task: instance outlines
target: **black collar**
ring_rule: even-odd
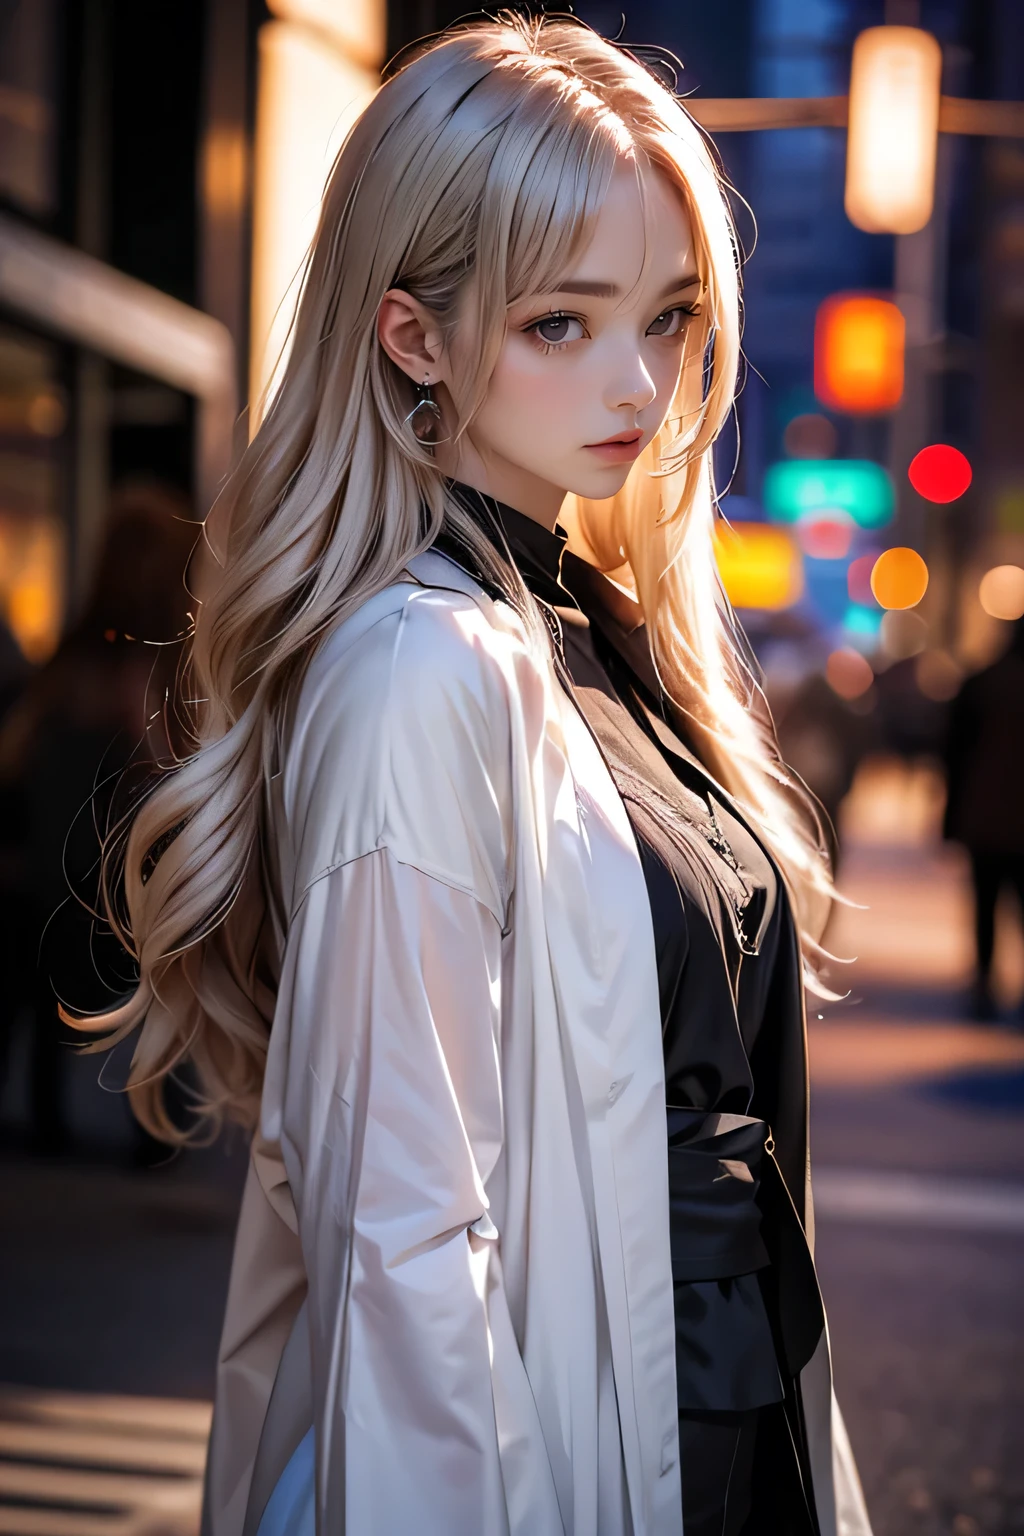
[[[597,629],[642,687],[638,702],[662,746],[690,763],[707,779],[707,772],[680,734],[682,723],[668,707],[651,655],[641,611],[637,602],[590,563],[573,554],[566,546],[567,532],[557,523],[552,531],[521,512],[459,481],[448,481],[449,491],[503,555],[511,555],[528,589],[564,621],[568,619]],[[469,552],[445,528],[435,543],[439,549],[467,569]],[[469,571],[488,588],[491,584],[476,570]],[[667,716],[672,714],[675,730]]]
[[[450,481],[448,488],[453,497],[503,554],[510,554],[530,590],[549,606],[566,603],[568,594],[560,582],[560,568],[567,537],[565,530],[557,524],[552,531],[516,509],[461,482]]]

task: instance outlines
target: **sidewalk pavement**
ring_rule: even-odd
[[[848,1000],[811,1007],[812,1165],[815,1174],[818,1266],[829,1315],[835,1376],[877,1536],[1007,1536],[1024,1531],[1024,1339],[1020,1303],[1024,1274],[1024,1033],[1010,1013],[1024,981],[1024,950],[1011,912],[1001,914],[997,972],[1007,1016],[1001,1025],[977,1025],[964,1017],[973,957],[966,862],[958,851],[937,843],[935,807],[901,775],[887,796],[878,787],[848,811],[846,855],[839,886],[858,905],[839,910],[827,939],[834,952],[858,957],[848,970],[834,969],[836,990],[849,990]]]

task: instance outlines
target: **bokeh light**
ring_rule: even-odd
[[[848,604],[846,584],[847,560],[841,559],[817,558],[806,556],[804,560],[804,571],[808,604],[817,622],[827,628],[840,624]]]
[[[934,36],[918,27],[889,24],[867,28],[858,35],[854,45],[850,76],[845,210],[853,225],[867,232],[905,234],[920,230],[929,220],[933,203],[943,51]]]
[[[915,664],[915,680],[920,691],[926,698],[939,703],[947,702],[955,696],[963,679],[963,671],[957,661],[944,650],[924,650],[917,658]]]
[[[852,602],[874,607],[875,601],[871,585],[872,572],[880,552],[875,548],[859,556],[850,563],[847,575],[848,593]]]
[[[927,590],[929,575],[926,563],[915,550],[904,547],[896,547],[885,551],[879,556],[872,569],[870,582],[872,593],[881,607],[887,609],[910,609],[921,601]]]
[[[1007,564],[992,568],[982,577],[978,591],[979,600],[984,611],[992,617],[1002,620],[1014,621],[1024,616],[1024,570],[1015,565]]]
[[[26,659],[40,664],[50,657],[58,644],[64,608],[67,552],[64,528],[57,519],[43,518],[30,520],[0,515],[0,611]]]
[[[740,523],[736,528],[723,523],[715,529],[715,549],[720,575],[730,602],[736,607],[777,611],[789,607],[800,598],[804,585],[801,555],[792,537],[784,530],[761,523]]]
[[[892,482],[883,466],[869,460],[791,460],[770,464],[764,479],[764,504],[768,518],[773,522],[789,523],[842,511],[861,527],[873,529],[887,525],[893,517],[896,502]]]
[[[783,438],[783,447],[790,457],[800,459],[828,459],[835,455],[838,443],[838,435],[835,425],[826,417],[818,413],[804,413],[793,418],[786,427]]]
[[[851,645],[862,652],[873,653],[877,650],[882,615],[878,607],[855,603],[849,603],[843,615],[842,625],[845,637]]]
[[[801,548],[807,555],[820,559],[843,559],[848,554],[856,526],[848,515],[841,511],[837,510],[821,514],[812,514],[798,523],[796,532]]]
[[[826,664],[826,679],[835,693],[844,700],[853,700],[865,694],[873,684],[874,674],[869,662],[854,648],[844,647],[831,653]]]
[[[883,615],[880,628],[880,635],[883,652],[887,658],[893,661],[900,661],[917,655],[926,649],[928,641],[928,627],[921,615],[911,609],[888,611]]]
[[[908,469],[908,477],[912,486],[924,499],[937,503],[948,503],[963,495],[971,484],[973,472],[969,461],[963,453],[950,445],[934,444],[923,449],[913,458]]]
[[[259,403],[280,379],[292,340],[291,326],[305,254],[315,232],[325,180],[348,129],[379,86],[379,73],[354,62],[342,49],[331,44],[323,14],[315,28],[296,20],[269,21],[258,30],[259,78],[256,113],[253,184],[253,246],[250,321],[250,435],[260,420]],[[363,6],[346,4],[349,34],[356,34]]]
[[[53,438],[57,437],[63,432],[67,419],[67,410],[62,395],[51,389],[47,389],[35,395],[28,405],[27,416],[27,424],[33,433],[42,437]]]
[[[891,301],[864,294],[849,294],[830,297],[818,307],[815,326],[814,359],[814,387],[816,396],[831,409],[861,416],[893,411],[902,398],[904,383],[905,322],[901,310]]]

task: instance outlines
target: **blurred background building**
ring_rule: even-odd
[[[607,35],[674,54],[680,89],[716,137],[745,253],[747,372],[733,430],[719,446],[720,571],[758,651],[786,753],[836,819],[843,890],[868,910],[841,910],[829,943],[858,964],[833,978],[848,1001],[811,1011],[822,1264],[839,1374],[879,1536],[1024,1530],[1024,1343],[1013,1300],[1024,1274],[1024,1037],[1018,1030],[1024,962],[1014,901],[1024,900],[1024,824],[1019,803],[1024,703],[1024,7],[1019,0],[639,0],[579,0],[574,11]],[[233,1144],[152,1168],[161,1155],[133,1131],[117,1087],[125,1062],[71,1057],[56,1026],[54,991],[97,1006],[122,974],[67,885],[88,905],[95,890],[93,813],[110,814],[119,772],[169,745],[153,726],[190,619],[185,567],[218,484],[271,388],[323,184],[348,124],[377,87],[384,61],[467,11],[451,0],[0,0],[0,955],[0,1231],[0,1531],[25,1536],[195,1529],[196,1496],[243,1147]],[[877,27],[919,29],[941,129],[923,216],[873,214],[856,182],[850,78],[856,40]],[[916,132],[910,105],[893,145]]]
[[[273,377],[325,176],[349,121],[375,87],[384,59],[463,12],[453,0],[156,0],[142,8],[115,0],[2,0],[0,33],[0,612],[15,643],[0,666],[43,661],[86,600],[114,487],[141,475],[181,490],[201,518],[245,426],[236,409]],[[913,234],[865,233],[843,211],[847,131],[838,124],[716,134],[747,254],[747,375],[734,434],[721,444],[718,475],[735,536],[723,550],[723,571],[766,665],[781,718],[802,686],[824,678],[843,716],[855,713],[895,746],[936,747],[944,704],[965,672],[996,652],[1009,614],[1024,607],[1024,580],[1009,573],[987,610],[978,588],[988,569],[1024,565],[1024,473],[1021,456],[1024,140],[989,132],[941,132],[932,217]],[[921,25],[940,43],[942,91],[963,101],[1018,101],[1024,92],[1024,15],[1016,0],[736,0],[721,5],[637,0],[623,20],[617,5],[581,3],[578,14],[607,33],[672,51],[682,63],[679,87],[694,100],[844,97],[854,37],[881,22]],[[890,546],[916,548],[928,566],[927,592],[901,617],[886,620],[869,581],[875,558]],[[968,487],[917,492],[906,474],[916,453],[943,444],[965,456]],[[860,724],[849,728],[850,742],[872,739]]]

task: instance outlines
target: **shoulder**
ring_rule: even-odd
[[[327,671],[344,671],[346,666],[361,665],[374,658],[394,660],[392,642],[405,631],[415,629],[417,644],[428,646],[431,654],[443,649],[454,663],[461,657],[468,666],[474,656],[478,662],[490,654],[496,659],[500,653],[525,642],[524,627],[508,607],[493,601],[473,578],[447,557],[430,549],[409,561],[407,576],[382,589],[339,623],[321,646],[308,672],[310,679]],[[406,645],[402,664],[407,667],[412,659]]]
[[[522,629],[512,612],[494,603],[464,572],[439,555],[412,561],[418,575],[426,570],[434,580],[399,580],[371,597],[327,635],[307,671],[295,715],[296,734],[316,724],[325,729],[375,722],[400,731],[405,724],[429,719],[437,712],[480,722],[481,712],[495,709],[498,716],[508,712],[502,701],[519,652],[526,647]],[[449,571],[453,577],[452,585],[439,584]]]
[[[432,582],[399,581],[366,601],[328,636],[309,667],[295,710],[285,765],[284,800],[288,822],[298,836],[297,853],[301,885],[373,848],[388,846],[397,857],[474,894],[501,916],[507,892],[512,810],[510,689],[523,643],[519,626],[448,562],[437,556],[428,569]],[[457,574],[451,585],[438,584],[449,570]]]

